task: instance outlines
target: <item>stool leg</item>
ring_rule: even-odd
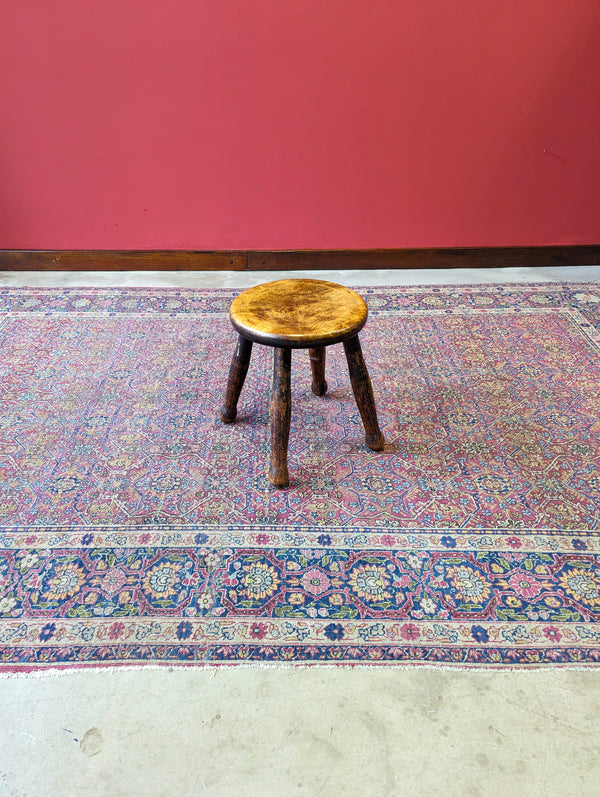
[[[284,488],[289,486],[289,477],[287,463],[287,457],[291,415],[291,348],[274,348],[274,362],[272,395],[270,407],[271,437],[271,452],[270,467],[268,477],[271,484],[278,488]]]
[[[312,392],[318,396],[324,396],[327,390],[327,383],[325,379],[325,347],[309,349],[312,372]]]
[[[384,449],[384,439],[379,427],[371,381],[363,357],[358,335],[343,342],[348,365],[351,383],[356,402],[364,425],[366,435],[365,440],[367,447],[375,451],[380,451]]]
[[[231,423],[235,421],[237,413],[237,404],[248,370],[252,349],[252,342],[239,335],[236,349],[232,358],[224,402],[220,412],[220,418],[225,423]]]

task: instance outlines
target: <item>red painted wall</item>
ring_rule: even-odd
[[[334,248],[600,243],[600,3],[596,0],[112,0],[23,0],[5,4],[0,32],[0,248]]]

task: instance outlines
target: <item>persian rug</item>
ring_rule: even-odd
[[[387,447],[380,455],[366,449],[341,346],[327,348],[328,395],[321,399],[311,394],[308,352],[293,352],[293,404],[289,454],[291,488],[278,491],[266,481],[272,350],[256,345],[235,425],[221,425],[218,415],[236,337],[227,317],[234,291],[158,289],[0,289],[0,671],[108,665],[269,663],[424,664],[507,666],[594,665],[600,661],[600,287],[592,285],[543,284],[359,289],[369,304],[370,318],[361,336]]]

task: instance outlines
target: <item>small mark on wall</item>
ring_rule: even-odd
[[[549,155],[558,160],[564,164],[566,164],[566,160],[564,158],[547,148],[543,148],[543,153]]]

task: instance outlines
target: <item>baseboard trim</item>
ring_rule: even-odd
[[[195,251],[173,250],[0,250],[0,270],[37,271],[124,271],[145,270],[156,271],[202,270],[217,271],[228,270],[239,271],[373,269],[478,268],[600,265],[600,244],[592,245],[537,246],[531,247],[490,247],[332,250],[281,250]]]
[[[176,250],[0,250],[0,270],[41,271],[110,271],[163,270],[168,271],[191,270],[228,270],[243,271],[247,270],[247,252],[218,251],[212,252]]]

